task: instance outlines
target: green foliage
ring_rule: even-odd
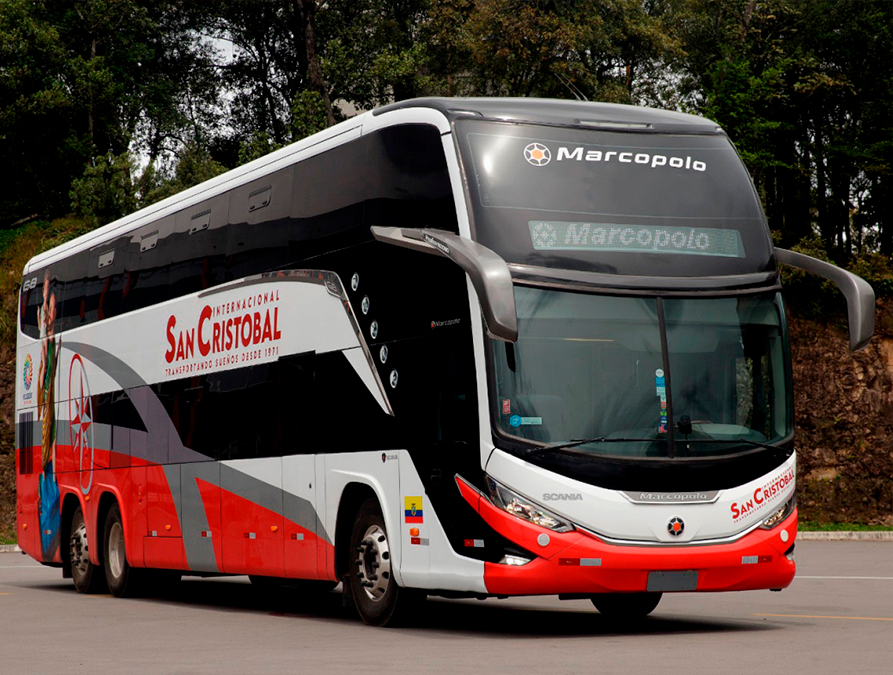
[[[115,156],[104,155],[97,158],[94,165],[87,168],[82,177],[73,181],[70,194],[73,212],[94,227],[111,222],[135,210],[137,204],[136,191],[132,181],[133,162],[128,152]]]
[[[888,66],[893,49],[893,2],[873,0],[675,0],[672,18],[686,55],[677,62],[693,110],[718,121],[736,143],[753,176],[772,229],[782,232],[782,245],[790,246],[817,231],[830,257],[839,262],[878,248],[889,257],[893,252],[893,225],[890,214],[893,203],[893,116],[889,103],[893,98],[893,77]]]
[[[212,158],[208,150],[194,140],[187,143],[178,154],[176,164],[172,172],[168,175],[158,170],[154,164],[148,165],[139,179],[140,206],[146,206],[164,199],[212,178],[226,171],[226,167]]]
[[[265,132],[256,132],[240,146],[238,155],[239,165],[245,164],[268,154],[283,146],[277,143]]]
[[[0,6],[0,154],[5,158],[0,168],[0,227],[32,214],[51,216],[68,212],[73,181],[86,179],[85,173],[131,150],[142,150],[153,160],[170,142],[171,136],[191,127],[212,125],[220,85],[212,76],[211,51],[197,31],[196,12],[174,1],[124,0],[109,2],[104,0],[54,1],[4,0]]]
[[[14,230],[5,230],[0,241],[0,269],[4,270],[5,274],[0,275],[0,343],[11,350],[15,350],[15,338],[17,311],[18,289],[21,282],[21,274],[27,261],[34,256],[88,232],[92,229],[91,225],[83,220],[69,217],[48,221],[36,221]]]
[[[734,140],[754,179],[779,246],[818,245],[837,263],[868,270],[882,295],[889,280],[870,256],[893,253],[893,69],[886,67],[893,49],[893,4],[886,0],[428,0],[273,0],[261,3],[216,0],[200,3],[143,0],[7,1],[0,3],[0,152],[6,160],[0,168],[0,226],[37,214],[46,217],[66,212],[74,199],[77,210],[98,222],[120,213],[136,196],[143,205],[316,132],[360,110],[419,95],[533,96],[649,104],[688,110],[716,119]],[[148,167],[128,190],[123,157],[127,151]],[[790,286],[811,302],[807,282],[793,276]]]
[[[308,90],[301,92],[296,96],[291,109],[291,140],[296,141],[311,135],[326,128],[327,124],[326,113],[322,98],[318,92]],[[271,147],[269,151],[276,148]]]

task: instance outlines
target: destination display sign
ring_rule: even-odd
[[[572,251],[641,252],[713,256],[736,258],[743,258],[745,254],[741,236],[737,230],[693,227],[679,227],[552,221],[528,221],[533,248],[540,251],[560,250]]]

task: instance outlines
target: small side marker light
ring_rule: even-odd
[[[86,495],[85,497],[85,501],[90,501],[90,495]]]
[[[27,530],[28,529],[28,525],[27,524],[23,524],[23,530]]]
[[[410,528],[410,533],[411,537],[417,537],[421,534],[419,528]]]
[[[166,524],[165,526],[165,530],[170,531],[172,528],[173,527],[169,524]]]
[[[275,525],[271,525],[270,530],[273,532],[277,532],[279,528]]]

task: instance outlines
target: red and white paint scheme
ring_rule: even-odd
[[[17,353],[17,507],[19,544],[26,553],[72,578],[78,591],[132,595],[147,584],[184,574],[248,574],[254,583],[302,584],[309,592],[342,586],[364,622],[395,625],[429,595],[468,597],[547,594],[591,599],[600,612],[630,618],[651,613],[663,593],[782,589],[792,583],[797,526],[790,362],[777,262],[786,262],[828,275],[848,293],[852,345],[860,349],[872,334],[866,308],[873,302],[857,278],[843,277],[774,247],[746,173],[727,136],[709,120],[662,111],[592,103],[486,99],[418,99],[365,113],[33,258],[23,271]]]

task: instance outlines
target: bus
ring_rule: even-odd
[[[424,98],[399,102],[366,112],[32,258],[23,271],[18,322],[16,397],[17,536],[22,551],[72,579],[77,591],[132,595],[151,580],[189,575],[249,575],[254,584],[290,584],[309,592],[341,587],[366,624],[396,624],[418,610],[423,598],[540,595],[590,599],[600,613],[631,620],[651,613],[664,593],[783,589],[793,581],[797,522],[791,364],[778,264],[793,265],[833,280],[846,296],[851,348],[862,349],[873,333],[874,297],[866,282],[828,263],[774,247],[755,188],[729,137],[713,122],[696,116],[632,106],[538,99]]]

